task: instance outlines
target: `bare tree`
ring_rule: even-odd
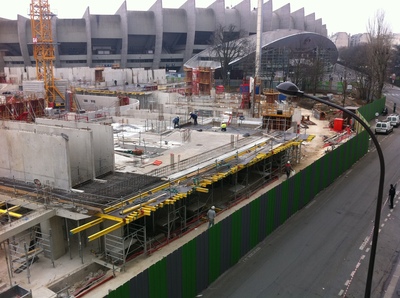
[[[349,78],[346,77],[346,72],[344,72],[344,76],[343,88],[343,92],[346,92],[346,86],[348,82],[355,87],[357,97],[364,100],[369,101],[370,96],[369,95],[371,91],[370,89],[371,85],[370,82],[371,80],[369,68],[368,51],[369,53],[369,45],[364,43],[355,46],[343,48],[339,50],[340,63],[346,68],[354,70],[355,77]]]
[[[227,75],[230,70],[230,64],[235,61],[242,58],[246,57],[251,51],[253,43],[248,39],[248,33],[242,30],[236,30],[236,27],[232,24],[227,27],[223,26],[219,24],[217,29],[214,33],[211,40],[212,47],[211,52],[221,64],[221,74],[224,86],[226,86],[228,81],[228,77]]]
[[[376,14],[375,19],[369,21],[368,30],[368,50],[367,54],[368,60],[368,71],[370,76],[371,94],[373,99],[381,97],[385,83],[388,77],[388,67],[391,55],[392,45],[392,33],[385,21],[385,15],[383,11],[378,11]]]
[[[393,85],[393,83],[398,85],[398,79],[395,79],[400,77],[400,45],[394,45],[392,52],[391,58],[389,66],[389,72],[391,75],[391,82]],[[393,78],[396,81],[392,82]]]

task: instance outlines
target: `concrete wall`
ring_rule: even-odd
[[[114,69],[106,67],[103,72],[104,86],[114,86],[114,81],[117,80],[117,85],[122,85],[126,82],[129,84],[147,84],[156,82],[160,84],[166,84],[166,74],[165,69],[146,70],[143,68],[138,68]],[[70,68],[54,68],[55,78],[59,79],[63,79],[74,83],[75,86],[82,87],[95,87],[95,68],[83,67],[72,67]],[[37,79],[35,67],[5,67],[4,70],[7,80],[14,84],[22,85],[24,80],[29,81],[35,80]]]
[[[93,111],[103,109],[114,108],[118,106],[119,106],[119,100],[117,96],[101,96],[82,94],[77,94],[76,97],[78,101],[81,108],[89,111]]]
[[[0,176],[23,181],[33,183],[34,179],[39,179],[42,184],[47,184],[53,187],[63,189],[69,189],[71,184],[70,180],[69,153],[69,149],[68,142],[62,138],[60,134],[56,135],[37,133],[30,131],[24,131],[5,127],[0,130]]]
[[[92,143],[93,155],[93,159],[95,170],[95,177],[105,174],[109,172],[113,172],[115,163],[114,156],[113,131],[112,126],[103,124],[95,123],[91,123],[71,121],[64,121],[60,120],[56,121],[51,119],[40,118],[36,118],[36,123],[46,125],[54,125],[61,126],[65,128],[83,129],[92,131],[92,136],[93,138]]]
[[[94,150],[93,143],[93,131],[87,128],[83,129],[78,129],[62,127],[38,125],[19,122],[4,122],[2,130],[0,130],[0,143],[5,145],[0,147],[0,168],[0,176],[12,178],[32,183],[34,179],[38,179],[44,184],[48,184],[53,187],[68,190],[72,187],[80,183],[93,179],[95,174],[93,155]]]
[[[63,229],[64,222],[64,218],[55,216],[48,220],[41,222],[40,225],[41,231],[45,234],[49,234],[51,229],[52,244],[52,248],[53,256],[55,260],[63,256],[67,251],[66,241],[64,240],[66,233]]]

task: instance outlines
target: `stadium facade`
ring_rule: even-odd
[[[178,9],[163,8],[163,1],[159,0],[147,11],[128,11],[125,1],[114,15],[92,15],[88,6],[82,18],[78,19],[61,19],[54,17],[52,21],[53,33],[53,40],[56,45],[55,54],[56,60],[54,64],[56,68],[73,67],[105,67],[116,66],[122,68],[137,68],[156,69],[163,68],[170,70],[180,71],[186,61],[209,47],[209,40],[219,25],[225,26],[234,25],[238,31],[245,31],[249,36],[256,34],[257,9],[251,7],[251,0],[245,0],[233,7],[227,7],[224,0],[218,0],[206,8],[197,8],[194,0],[188,0]],[[17,20],[0,19],[0,71],[6,67],[35,66],[35,61],[33,55],[33,51],[30,19],[18,14]],[[288,33],[290,30],[312,32],[327,38],[327,30],[321,19],[315,19],[315,13],[305,15],[304,8],[291,12],[289,3],[277,9],[273,10],[273,1],[269,1],[263,4],[263,32],[285,29]]]

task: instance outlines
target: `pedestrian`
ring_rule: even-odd
[[[176,116],[173,120],[174,128],[179,128],[179,120],[180,120],[179,116]]]
[[[291,167],[290,161],[287,161],[286,165],[285,166],[285,172],[288,180],[288,177],[289,179],[291,173],[293,170],[292,165]]]
[[[194,125],[197,125],[198,124],[197,119],[198,116],[194,113],[192,112],[191,111],[189,115],[190,115],[189,121],[191,119],[193,119],[194,123]]]
[[[396,103],[394,103],[393,108],[393,114],[397,113],[396,112]]]
[[[392,184],[390,184],[389,194],[389,198],[390,202],[389,207],[391,209],[393,209],[394,205],[393,203],[396,191],[396,187]]]
[[[227,129],[227,124],[224,122],[222,122],[221,125],[221,131],[226,131],[227,130],[226,127]]]
[[[114,80],[114,85],[117,86],[117,80]]]
[[[215,206],[213,206],[208,210],[207,215],[207,217],[209,221],[209,223],[208,228],[212,227],[214,224],[215,216],[216,218]]]

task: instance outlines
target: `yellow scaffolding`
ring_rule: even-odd
[[[158,209],[162,208],[166,205],[173,205],[179,200],[185,198],[194,191],[202,193],[208,193],[208,186],[225,178],[230,175],[234,174],[246,167],[253,165],[261,161],[290,148],[299,146],[303,141],[291,141],[281,145],[267,152],[262,152],[270,144],[267,140],[242,151],[232,155],[223,160],[207,166],[202,169],[200,173],[205,173],[213,169],[217,169],[221,166],[227,164],[241,156],[255,153],[255,156],[253,157],[244,164],[238,164],[225,168],[225,171],[220,171],[204,178],[184,192],[174,193],[168,192],[169,188],[174,185],[179,185],[181,181],[186,180],[193,176],[188,174],[172,181],[168,182],[148,191],[137,195],[104,209],[103,213],[98,213],[94,215],[98,218],[70,231],[71,234],[75,234],[94,226],[102,222],[106,219],[117,223],[88,237],[88,240],[91,241],[96,239],[145,216],[149,216]],[[137,200],[145,197],[152,196],[161,191],[165,191],[143,203],[132,205]],[[311,141],[313,137],[309,137],[306,141]],[[110,214],[112,211],[114,215]]]

